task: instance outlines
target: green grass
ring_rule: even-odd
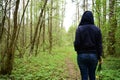
[[[106,57],[108,58],[104,59],[104,62],[102,66],[104,67],[102,67],[101,80],[120,80],[120,58],[116,57]]]
[[[66,77],[65,68],[64,64],[65,66],[65,61],[66,55],[64,52],[63,54],[64,48],[62,52],[62,50],[56,50],[52,52],[54,53],[50,54],[46,53],[41,53],[36,57],[31,57],[27,58],[27,57],[19,59],[20,58],[15,58],[14,68],[11,75],[10,76],[6,75],[4,76],[0,76],[0,80],[64,80]]]
[[[68,76],[68,75],[66,71],[65,59],[68,57],[69,58],[75,63],[77,71],[78,69],[76,58],[76,56],[77,56],[73,48],[74,47],[64,47],[60,48],[57,48],[53,50],[52,54],[50,54],[46,52],[40,52],[37,57],[32,56],[32,57],[17,58],[16,56],[14,63],[14,68],[11,75],[0,75],[0,80],[66,80]],[[108,56],[108,57],[104,59],[104,62],[102,66],[102,72],[103,73],[99,74],[100,75],[100,79],[98,80],[120,80],[120,59],[116,57],[112,57]]]

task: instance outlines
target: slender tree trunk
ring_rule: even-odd
[[[102,5],[104,6],[102,8],[103,8],[103,19],[102,19],[102,29],[104,29],[104,31],[106,31],[107,34],[107,29],[106,29],[106,0],[101,1],[104,3]],[[107,40],[106,40],[106,37],[104,37],[104,36],[106,36],[106,34],[105,35],[103,35],[103,44],[106,44],[106,45],[103,45],[104,48],[104,50],[106,49],[106,45],[107,45],[106,42]],[[103,57],[104,57],[105,53],[104,53],[105,51],[103,51]]]
[[[52,13],[53,4],[53,0],[51,0],[51,4],[50,15],[50,24],[49,28],[50,26],[49,31],[49,41],[50,45],[49,48],[49,52],[51,55],[52,47],[52,17],[53,11]]]
[[[33,51],[35,42],[36,42],[36,39],[38,35],[38,32],[39,26],[42,22],[42,20],[43,12],[46,6],[48,0],[45,0],[44,3],[43,8],[42,8],[40,13],[39,18],[35,31],[34,35],[31,46],[30,53],[30,55]]]
[[[8,25],[7,38],[7,49],[9,47],[10,39],[10,26],[11,28],[10,24],[11,25],[10,21],[11,15],[11,10],[9,10],[9,17],[8,21]],[[9,2],[9,9],[11,8],[11,0]]]
[[[16,36],[16,40],[18,38],[21,27],[22,22],[25,14],[25,12],[29,3],[29,0],[28,0],[26,5],[23,11],[22,18],[21,16],[20,22],[18,28],[17,35]]]
[[[4,26],[6,18],[7,8],[8,4],[8,0],[5,2],[5,6],[4,11],[2,8],[2,12],[3,18],[2,16],[2,21],[0,29],[0,44],[2,42],[1,38],[2,40],[2,36],[4,31]],[[4,2],[1,0],[2,3]],[[2,6],[3,6],[4,5],[2,5]]]
[[[23,16],[22,27],[22,35],[20,43],[21,41],[21,48],[22,50],[20,54],[19,55],[20,58],[22,58],[24,53],[25,41],[25,18]],[[23,2],[22,6],[23,4],[23,14],[24,12],[25,4],[25,0],[21,1]]]
[[[20,0],[17,0],[16,3],[14,14],[14,27],[12,36],[8,50],[7,48],[4,53],[6,53],[7,56],[5,57],[7,57],[5,63],[4,61],[5,64],[1,66],[1,72],[0,73],[4,75],[7,74],[11,74],[13,67],[14,55],[15,49],[15,45],[14,47],[15,43],[16,36],[17,30],[17,17],[18,11]],[[3,64],[3,63],[2,62],[2,64]]]
[[[87,10],[85,8],[86,5],[85,0],[83,0],[83,11]]]
[[[92,0],[92,11],[94,16],[94,6],[95,8],[94,4],[94,0]]]
[[[97,25],[100,29],[101,25],[101,0],[96,0],[96,15]]]
[[[2,3],[3,5],[3,0],[0,0],[0,5],[1,3],[0,8],[1,6],[0,17],[0,43],[2,42],[1,38],[2,40],[2,33],[3,35],[2,31],[3,27],[2,24],[3,12],[3,7]]]
[[[76,19],[77,25],[79,22],[79,16],[80,18],[79,11],[79,1],[77,0],[76,7]]]
[[[110,55],[114,55],[115,53],[115,33],[117,25],[116,24],[115,11],[115,4],[116,0],[109,0],[109,27],[110,25],[109,30],[109,34],[108,32],[109,38],[108,37],[109,41],[108,48],[108,52]]]
[[[42,27],[43,25],[43,50],[45,53],[45,29],[46,31],[45,26],[45,21],[46,11],[44,11],[44,18],[42,19],[44,19],[43,23]]]
[[[32,11],[33,7],[32,8],[33,4],[33,0],[31,0],[30,11],[30,21],[31,19],[30,26],[30,42],[32,45],[32,37],[33,31],[32,24],[33,26],[32,20],[33,22],[32,18],[33,20],[32,16],[33,18],[32,14],[33,15]]]
[[[25,40],[24,42],[25,39],[24,40],[25,37],[25,33],[24,28],[25,30],[25,23],[24,22],[25,20],[23,16],[23,20],[22,33],[22,47],[26,46],[23,44],[25,44]],[[24,10],[25,6],[25,0],[23,0],[23,10]],[[24,11],[23,11],[23,12],[24,12]]]
[[[103,0],[103,24],[106,25],[106,0]]]
[[[86,10],[88,10],[88,0],[86,0]]]
[[[61,27],[62,28],[63,28],[63,24],[65,12],[65,7],[66,1],[62,1],[62,13],[60,14],[62,14]]]
[[[36,49],[35,56],[37,56],[38,52],[38,48],[40,43],[41,33],[41,32],[43,25],[43,18],[39,28],[39,32],[38,36],[36,40]]]

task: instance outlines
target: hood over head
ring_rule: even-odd
[[[94,20],[93,15],[91,11],[85,11],[83,15],[80,23],[79,26],[82,25],[93,24],[94,26]]]

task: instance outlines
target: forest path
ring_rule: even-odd
[[[65,61],[67,67],[67,71],[68,75],[67,80],[81,80],[80,76],[80,72],[79,71],[76,67],[75,63],[72,61],[70,57],[67,57]]]

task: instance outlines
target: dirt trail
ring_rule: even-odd
[[[66,62],[67,68],[68,77],[67,80],[81,80],[80,75],[80,73],[78,69],[76,67],[74,62],[73,64],[73,62],[70,58],[66,58]]]

